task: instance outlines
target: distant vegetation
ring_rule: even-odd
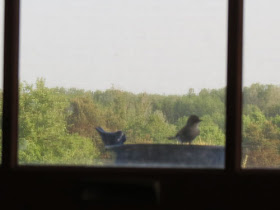
[[[112,88],[105,91],[87,91],[78,89],[52,88],[46,88],[44,79],[38,79],[36,84],[23,83],[20,87],[19,143],[19,163],[24,164],[102,164],[99,160],[110,159],[111,154],[106,152],[95,127],[100,126],[109,131],[123,130],[126,134],[127,138],[126,144],[144,143],[146,144],[177,143],[166,138],[175,134],[186,122],[189,115],[195,114],[204,120],[200,125],[201,133],[192,144],[215,145],[225,145],[225,89],[211,90],[203,89],[197,95],[192,88],[184,95],[160,95],[143,93],[135,94]],[[243,167],[280,167],[280,86],[255,84],[244,88],[243,133]]]

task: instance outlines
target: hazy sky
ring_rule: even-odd
[[[173,94],[182,94],[187,93],[189,88],[194,88],[197,92],[202,88],[220,88],[226,86],[227,1],[221,0],[62,0],[40,1],[36,0],[23,0],[21,4],[20,73],[20,80],[33,83],[39,76],[45,78],[48,86],[52,87],[57,86],[82,88],[87,90],[106,89],[113,85],[117,88],[134,92],[143,92]],[[267,2],[259,0],[247,0],[245,4],[244,67],[244,82],[246,86],[255,82],[279,84],[280,70],[280,44],[279,40],[280,34],[279,26],[280,19],[279,8],[280,2],[276,0],[271,0]],[[0,14],[3,18],[3,10]]]

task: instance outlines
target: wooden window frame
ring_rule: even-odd
[[[19,44],[20,0],[5,0],[4,58],[3,128],[2,164],[0,170],[0,207],[2,202],[12,207],[32,207],[38,205],[42,207],[48,207],[54,204],[72,209],[76,209],[85,203],[77,201],[75,194],[68,191],[74,191],[81,182],[91,183],[96,182],[105,183],[109,182],[120,183],[128,182],[132,183],[149,182],[159,182],[160,199],[158,203],[150,206],[157,208],[167,208],[181,205],[194,206],[198,208],[226,209],[243,207],[272,207],[278,204],[278,199],[273,190],[280,187],[278,180],[280,176],[279,170],[241,169],[242,84],[242,68],[243,0],[228,0],[228,34],[226,112],[226,144],[225,169],[195,169],[143,168],[84,167],[54,166],[18,166],[18,125],[19,79],[18,75],[19,51]],[[106,207],[109,203],[89,203],[90,206]],[[137,204],[129,204],[134,208]],[[20,203],[15,204],[14,199]]]

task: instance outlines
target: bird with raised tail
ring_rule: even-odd
[[[191,115],[188,120],[185,126],[180,130],[178,132],[175,136],[167,138],[170,140],[176,139],[180,142],[182,143],[187,142],[190,144],[200,133],[199,127],[198,127],[200,122],[202,121],[199,117],[195,115]]]
[[[107,132],[102,129],[104,128],[98,127],[96,129],[100,135],[106,149],[107,148],[114,147],[123,145],[126,140],[126,136],[125,136],[124,132],[120,131],[114,132]]]

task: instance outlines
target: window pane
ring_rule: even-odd
[[[4,0],[0,0],[0,37],[0,74],[0,163],[2,163],[2,116],[3,98],[3,65],[4,54],[3,56],[4,50]]]
[[[243,110],[243,155],[242,166],[246,168],[267,168],[280,166],[280,76],[279,70],[280,66],[280,31],[279,26],[280,16],[278,9],[280,5],[280,1],[272,0],[268,2],[258,0],[254,1],[245,1],[245,26],[244,49],[244,85],[243,89],[244,93]]]
[[[219,168],[224,167],[225,124],[225,111],[227,6],[226,1],[214,0],[210,1],[206,0],[193,1],[187,0],[164,1],[150,0],[108,0],[104,1],[90,0],[52,0],[46,1],[28,0],[22,2],[21,9],[20,97],[19,136],[19,164],[79,164],[93,166],[121,166]],[[186,128],[176,136],[177,132],[189,121]],[[198,119],[190,115],[195,115],[203,120],[198,127]],[[200,127],[200,136],[196,128]]]

